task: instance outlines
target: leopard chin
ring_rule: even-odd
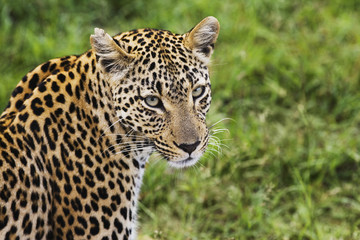
[[[188,158],[184,160],[174,161],[168,161],[169,166],[174,167],[172,168],[180,169],[187,168],[193,166],[198,162],[200,158],[198,157],[188,157]]]

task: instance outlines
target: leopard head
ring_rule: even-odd
[[[122,33],[112,37],[100,29],[95,29],[95,34],[91,36],[91,44],[97,56],[97,63],[102,69],[103,76],[111,83],[113,99],[116,113],[122,124],[150,140],[156,150],[174,167],[186,167],[195,164],[203,154],[208,144],[209,134],[205,118],[210,106],[211,98],[211,89],[208,66],[220,28],[218,21],[213,17],[207,17],[188,32],[181,35],[162,30],[142,29]]]

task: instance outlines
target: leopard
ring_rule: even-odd
[[[215,17],[208,16],[183,35],[168,31],[149,28],[138,29],[120,33],[112,37],[102,29],[96,28],[90,38],[91,49],[81,54],[52,59],[38,66],[26,74],[11,93],[10,99],[0,118],[0,239],[116,239],[131,240],[136,239],[138,230],[137,211],[140,190],[149,157],[156,151],[172,168],[182,169],[195,165],[206,151],[210,135],[206,120],[211,101],[211,86],[209,72],[210,62],[221,26]]]

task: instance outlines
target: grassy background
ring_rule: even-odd
[[[82,53],[90,47],[89,36],[95,27],[102,27],[112,34],[140,27],[150,27],[166,29],[181,33],[187,31],[204,17],[210,15],[216,16],[221,24],[221,30],[212,65],[213,103],[209,118],[210,125],[224,118],[233,119],[219,123],[218,128],[227,128],[230,132],[217,135],[226,146],[222,146],[222,154],[208,154],[197,167],[184,171],[175,171],[167,168],[163,161],[153,161],[148,167],[141,195],[140,212],[140,239],[360,239],[360,54],[360,4],[359,0],[307,1],[266,0],[231,0],[213,1],[207,0],[155,1],[141,0],[55,0],[49,1],[1,0],[0,7],[0,107],[4,108],[11,91],[25,73],[39,64],[51,58]]]

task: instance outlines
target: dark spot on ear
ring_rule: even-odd
[[[113,60],[111,59],[102,59],[101,62],[101,64],[104,68],[106,72],[110,72],[113,64]]]
[[[205,56],[209,57],[211,49],[209,48],[211,47],[205,47],[203,48],[199,51],[205,55]]]

